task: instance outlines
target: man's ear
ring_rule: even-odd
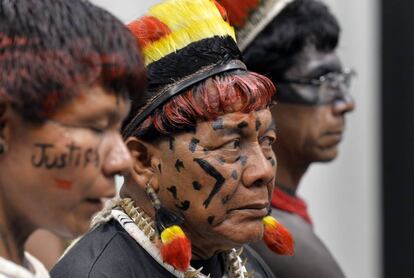
[[[128,179],[132,179],[133,182],[143,189],[145,188],[148,183],[157,193],[158,189],[157,166],[160,160],[159,157],[159,150],[155,146],[150,143],[145,142],[140,139],[136,137],[130,136],[125,142],[129,150],[132,157],[132,170],[129,177],[125,177]]]

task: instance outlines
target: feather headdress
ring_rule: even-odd
[[[130,23],[128,27],[136,38],[142,50],[146,65],[149,79],[148,91],[150,95],[147,102],[141,107],[136,115],[124,130],[124,136],[128,136],[136,127],[158,107],[177,94],[207,78],[222,72],[232,70],[246,70],[245,66],[241,61],[241,54],[236,42],[234,28],[229,24],[226,12],[215,0],[168,0],[151,8],[145,16]]]
[[[287,5],[294,0],[216,0],[227,10],[229,19],[231,24],[236,27],[238,43],[240,50],[244,51],[247,47],[256,37]]]

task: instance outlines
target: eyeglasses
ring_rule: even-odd
[[[280,81],[283,83],[288,83],[305,85],[322,87],[326,86],[332,88],[337,88],[343,85],[345,88],[349,88],[351,83],[352,79],[356,74],[355,70],[349,68],[345,68],[342,72],[330,72],[317,78],[307,79],[302,78],[298,79],[284,79]]]
[[[285,84],[286,85],[291,85],[289,84],[308,86],[310,90],[303,88],[295,88],[292,90],[279,90],[276,96],[276,99],[281,102],[311,105],[319,105],[333,103],[340,101],[351,101],[352,97],[349,92],[349,90],[352,78],[356,75],[355,71],[351,69],[345,69],[341,72],[330,72],[317,78],[309,79],[283,79],[276,82],[276,86]]]

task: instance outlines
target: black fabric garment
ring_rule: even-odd
[[[276,208],[272,208],[272,215],[288,229],[292,233],[295,244],[295,252],[294,256],[281,256],[276,254],[271,251],[262,243],[257,243],[251,245],[263,259],[272,271],[274,275],[280,278],[345,278],[344,274],[333,256],[320,239],[314,232],[311,225],[298,215],[280,210]]]
[[[83,237],[57,264],[51,271],[51,278],[142,278],[175,277],[160,265],[122,228],[117,221],[112,220],[107,223],[97,228]],[[269,269],[255,252],[248,248],[244,252],[244,257],[248,258],[247,270],[254,273],[256,278],[275,278]],[[203,266],[207,268],[212,269],[214,260],[219,258],[219,255],[204,263],[201,261],[196,261],[197,266]],[[216,264],[217,269],[211,270],[214,275],[221,275],[223,269],[221,264]],[[218,276],[210,276],[215,278]]]

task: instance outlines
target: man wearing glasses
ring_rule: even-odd
[[[345,115],[353,110],[355,105],[348,88],[354,73],[351,69],[344,69],[336,53],[340,30],[338,22],[325,5],[318,1],[310,0],[276,0],[262,1],[253,11],[239,5],[233,5],[231,0],[221,0],[222,4],[227,8],[230,21],[238,24],[238,41],[249,69],[270,77],[277,87],[276,100],[277,104],[272,112],[278,131],[278,137],[273,148],[278,161],[277,166],[276,186],[272,200],[273,214],[292,232],[295,242],[295,255],[291,257],[282,257],[268,252],[261,243],[253,246],[258,251],[278,278],[288,277],[292,278],[307,277],[327,278],[344,277],[343,272],[331,254],[313,230],[311,218],[308,213],[306,203],[295,194],[301,180],[310,165],[315,162],[329,162],[336,158],[345,127]],[[246,16],[251,18],[246,20],[242,15],[244,11]]]

